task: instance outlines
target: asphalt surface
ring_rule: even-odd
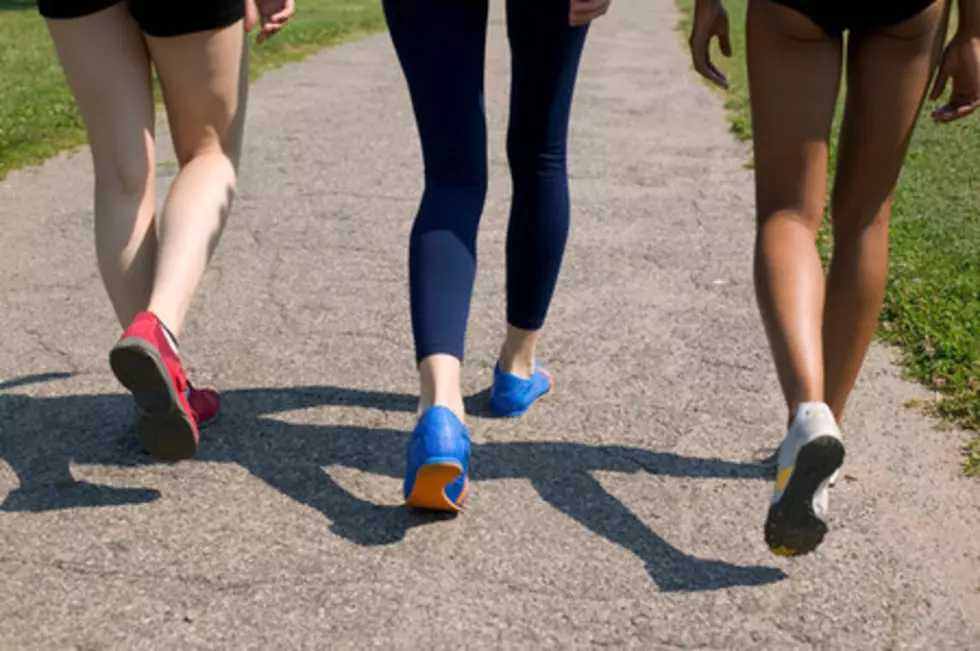
[[[96,273],[91,231],[91,166],[86,150],[10,176],[0,187],[0,387],[0,647],[7,649],[443,648],[980,649],[980,488],[958,474],[963,433],[944,431],[904,403],[930,394],[900,378],[888,349],[873,349],[844,425],[849,457],[831,500],[832,532],[817,554],[794,560],[772,558],[761,539],[773,470],[760,461],[779,443],[784,416],[753,297],[750,274],[752,193],[746,148],[731,139],[720,100],[691,73],[671,0],[616,0],[612,13],[594,25],[582,70],[572,130],[573,233],[541,356],[556,371],[558,393],[516,423],[481,416],[503,325],[503,245],[509,190],[504,147],[508,61],[500,8],[493,10],[487,79],[492,171],[465,370],[473,433],[473,490],[468,512],[456,519],[424,517],[399,506],[403,452],[413,421],[415,383],[407,303],[406,243],[421,183],[420,158],[408,97],[387,35],[369,37],[268,75],[253,87],[239,201],[182,339],[194,379],[225,391],[224,419],[205,433],[200,459],[173,466],[155,463],[141,453],[133,435],[132,406],[108,370],[106,354],[119,333]],[[166,152],[159,167],[162,194],[175,168]]]

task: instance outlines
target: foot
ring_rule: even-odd
[[[133,395],[139,411],[137,430],[142,446],[153,456],[164,461],[175,461],[195,457],[199,444],[198,424],[213,421],[220,407],[220,398],[215,391],[192,389],[176,351],[159,320],[153,313],[144,312],[137,317],[110,352],[110,365],[116,377]]]
[[[771,551],[779,556],[796,556],[811,552],[821,543],[827,531],[828,488],[837,471],[842,465],[845,453],[841,433],[830,409],[826,404],[813,402],[800,405],[779,451],[777,480],[765,527],[765,539]]]
[[[461,511],[469,490],[468,470],[471,444],[468,431],[459,418],[448,407],[436,406],[424,412],[418,422],[408,445],[407,468],[404,486],[404,497],[408,506],[421,509],[455,512]]]
[[[186,393],[189,404],[196,418],[198,429],[202,430],[217,421],[220,414],[221,396],[216,390],[208,388],[201,389],[195,388],[188,380],[188,388]],[[137,427],[142,416],[142,411],[137,404],[136,409],[136,415]]]
[[[202,429],[214,423],[220,414],[221,400],[220,394],[216,390],[209,388],[199,389],[191,385],[188,380],[188,402],[193,412],[199,429]]]
[[[500,417],[518,417],[526,413],[535,402],[551,393],[553,389],[554,381],[551,373],[546,368],[539,364],[535,364],[535,369],[530,379],[525,379],[510,373],[503,372],[498,362],[494,370],[494,379],[491,394],[491,409],[494,414]]]

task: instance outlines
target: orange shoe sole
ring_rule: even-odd
[[[457,501],[450,500],[445,493],[445,488],[459,477],[463,470],[459,464],[448,462],[439,462],[424,465],[417,472],[412,492],[406,500],[406,505],[414,508],[457,513],[463,511],[463,506],[469,491],[469,479],[467,478],[462,491]]]

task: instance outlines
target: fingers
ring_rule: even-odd
[[[949,123],[971,114],[980,108],[980,100],[968,101],[961,98],[955,98],[945,105],[933,111],[932,116],[935,121],[941,123]]]
[[[951,69],[949,52],[947,51],[942,58],[930,95],[930,99],[934,101],[939,99],[944,93],[949,79],[951,75]]]
[[[696,57],[694,68],[700,75],[714,84],[724,89],[728,89],[729,86],[726,78],[707,57],[700,57],[700,62]]]
[[[256,40],[260,44],[272,38],[282,30],[294,14],[295,10],[295,5],[294,0],[281,0],[277,3],[278,9],[270,13],[265,5],[262,8],[262,28]]]
[[[725,57],[728,58],[732,56],[732,48],[729,28],[726,21],[725,25],[719,36],[720,50]]]
[[[277,12],[272,14],[269,19],[281,25],[284,25],[291,19],[295,12],[295,0],[283,0],[281,9]]]
[[[580,14],[573,16],[569,24],[576,27],[585,25],[599,18],[607,13],[607,9],[605,7],[590,13]]]
[[[707,44],[703,42],[703,38],[695,35],[690,39],[690,47],[693,64],[695,71],[703,77],[710,79],[709,67],[707,49]]]
[[[261,44],[269,40],[281,31],[283,25],[271,24],[264,24],[256,39],[257,44]]]
[[[269,21],[263,21],[262,28],[257,38],[257,42],[262,43],[272,38],[281,31],[285,24],[286,23],[280,23]]]
[[[573,0],[570,4],[570,26],[582,26],[606,14],[611,0]]]
[[[696,29],[690,40],[690,47],[695,70],[702,76],[721,88],[728,89],[728,82],[724,75],[717,69],[710,59],[710,42],[712,35]]]
[[[956,64],[957,60],[956,53],[950,47],[943,55],[936,77],[929,95],[930,100],[940,100],[951,80],[953,88],[949,98],[944,105],[934,110],[931,115],[932,119],[938,123],[949,123],[960,119],[975,112],[980,105],[980,94],[977,90],[975,83],[967,83]]]
[[[941,124],[948,124],[973,113],[977,107],[973,104],[968,104],[964,106],[954,107],[943,107],[935,110],[932,114],[932,119]]]
[[[725,89],[729,88],[728,80],[720,70],[713,64],[709,60],[707,63],[708,68],[706,78],[721,88]]]

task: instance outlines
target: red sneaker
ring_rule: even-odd
[[[151,312],[140,313],[110,352],[110,365],[116,377],[133,395],[139,409],[138,432],[140,440],[147,452],[161,460],[174,461],[191,458],[196,455],[199,442],[198,422],[213,420],[221,403],[218,394],[212,391],[198,391],[191,388],[176,351],[170,345],[158,318]]]
[[[188,399],[189,404],[194,414],[198,427],[203,428],[213,423],[217,418],[219,414],[221,403],[220,393],[210,388],[200,389],[194,387],[188,382],[190,389]]]

